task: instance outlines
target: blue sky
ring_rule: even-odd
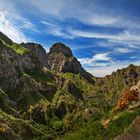
[[[0,30],[16,42],[36,42],[42,44],[47,51],[56,42],[61,42],[65,44],[71,48],[74,54],[78,59],[81,63],[84,68],[91,73],[96,76],[103,76],[107,74],[111,74],[112,72],[119,68],[125,67],[132,63],[133,64],[140,65],[140,0],[0,0]]]

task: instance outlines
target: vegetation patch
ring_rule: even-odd
[[[29,53],[29,50],[26,48],[25,48],[18,44],[14,43],[11,45],[7,47],[9,47],[17,53],[21,55],[28,53]]]
[[[47,82],[51,81],[50,77],[48,76],[46,76],[48,75],[41,72],[34,70],[27,70],[24,72],[28,75],[29,75],[38,82]]]

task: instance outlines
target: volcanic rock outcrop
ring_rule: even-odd
[[[79,61],[73,56],[72,52],[69,47],[68,47],[61,43],[57,43],[55,44],[50,48],[50,52],[48,53],[47,58],[48,63],[51,70],[57,72],[70,72],[75,74],[79,74],[86,79],[91,82],[93,82],[93,76],[85,70],[82,67]]]

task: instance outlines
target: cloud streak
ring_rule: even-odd
[[[113,61],[109,63],[104,64],[106,63],[101,64],[103,63],[95,63],[91,66],[93,67],[86,67],[86,70],[94,75],[98,77],[103,77],[107,75],[110,75],[112,72],[117,70],[120,69],[124,68],[131,64],[133,64],[139,66],[140,62],[139,60],[137,61],[131,60],[133,61]]]
[[[90,65],[95,62],[99,60],[104,61],[111,61],[111,59],[108,55],[111,53],[109,52],[105,53],[100,53],[95,55],[91,58],[84,58],[78,59],[81,63],[81,64],[85,65],[83,64]]]
[[[131,43],[136,42],[140,42],[140,35],[137,34],[137,35],[132,34],[128,31],[124,31],[123,33],[115,34],[100,33],[92,32],[85,31],[81,30],[77,30],[71,29],[69,30],[72,35],[76,37],[91,38],[102,39],[106,39],[112,42],[122,42],[124,41],[133,42]]]
[[[0,11],[0,31],[4,33],[5,34],[14,41],[18,43],[25,42],[27,42],[27,38],[25,36],[20,30],[18,27],[13,24],[12,23],[11,19],[10,17],[9,19],[10,15],[9,13],[5,11],[6,12]]]
[[[58,26],[60,25],[55,24],[45,21],[41,21],[42,24],[46,25],[45,31],[44,32],[49,34],[50,35],[51,35],[64,38],[67,39],[73,39],[73,36],[66,32],[66,30],[62,27]]]
[[[63,21],[63,20],[74,19],[75,19],[85,24],[92,25],[112,27],[123,27],[128,29],[129,28],[139,28],[140,30],[139,23],[139,19],[137,18],[130,19],[129,17],[125,15],[125,11],[126,12],[124,8],[120,8],[119,11],[121,11],[121,14],[118,14],[118,9],[116,10],[115,8],[111,7],[105,7],[103,1],[101,0],[97,0],[99,1],[93,0],[92,2],[89,0],[86,1],[82,0],[76,0],[78,1],[73,0],[67,1],[69,0],[59,0],[59,3],[57,0],[53,0],[49,1],[43,0],[37,1],[39,0],[30,1],[30,2],[26,0],[25,1],[24,3],[28,2],[29,4],[37,9],[41,12],[46,14],[47,17],[48,15]]]
[[[115,48],[114,50],[115,52],[124,53],[129,53],[134,52],[134,50],[127,48]]]

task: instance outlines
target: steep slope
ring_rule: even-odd
[[[123,108],[117,104],[115,105],[117,106],[116,108],[109,111],[101,116],[101,114],[96,114],[94,113],[92,117],[87,123],[83,123],[79,126],[82,126],[66,133],[62,139],[67,140],[67,139],[70,140],[77,139],[75,140],[88,139],[111,140],[115,139],[116,140],[139,140],[140,138],[139,131],[140,133],[140,80],[136,85],[131,87],[127,92],[122,92],[122,95],[118,98],[118,102],[121,100],[119,99],[123,99],[123,102],[121,103],[125,103],[125,106]]]
[[[19,137],[24,139],[27,137],[32,138],[37,135],[33,133],[29,137],[27,133],[29,127],[25,127],[24,133],[21,130],[22,124],[19,122],[24,122],[25,120],[29,120],[24,124],[30,126],[29,131],[35,131],[32,129],[38,129],[38,127],[42,127],[41,132],[42,136],[40,137],[45,137],[48,133],[54,135],[58,130],[58,133],[62,133],[66,128],[64,118],[70,114],[74,118],[75,115],[74,112],[81,110],[80,105],[84,100],[83,95],[83,90],[79,87],[71,80],[64,77],[59,73],[55,73],[49,70],[50,68],[47,60],[48,56],[42,46],[37,44],[31,43],[21,44],[16,44],[17,47],[13,46],[14,42],[1,33],[0,52],[0,97],[1,103],[0,107],[3,115],[3,113],[8,117],[12,117],[11,122],[7,122],[2,115],[1,119],[4,123],[4,124],[8,129],[8,131],[1,132],[2,137],[6,139],[8,136],[8,139],[10,135],[17,138]],[[16,131],[12,126],[12,125],[18,116],[17,123],[17,127],[15,124]],[[23,53],[20,52],[23,51]]]
[[[111,105],[114,106],[112,105],[116,104],[117,100],[121,94],[123,90],[127,89],[134,85],[136,85],[136,84],[140,79],[140,66],[135,66],[131,64],[132,65],[130,65],[126,68],[120,69],[122,70],[116,70],[118,71],[114,72],[110,75],[106,76],[103,78],[96,78],[96,82],[95,82],[98,89],[97,91],[105,94],[106,98]]]

